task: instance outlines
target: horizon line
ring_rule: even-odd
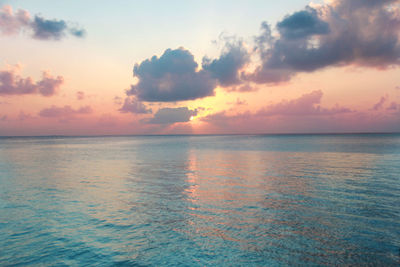
[[[93,135],[62,135],[64,134],[56,135],[0,135],[0,138],[44,138],[48,137],[57,138],[74,138],[97,137],[139,137],[176,136],[194,136],[192,137],[200,136],[198,137],[205,136],[275,136],[279,135],[283,136],[294,135],[367,135],[376,134],[374,135],[385,134],[389,135],[394,134],[400,134],[400,132],[321,132],[313,133],[302,132],[298,133],[232,133],[210,134],[115,134]]]

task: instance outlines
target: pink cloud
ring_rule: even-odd
[[[42,79],[36,82],[31,77],[23,78],[16,74],[14,70],[6,70],[4,71],[0,71],[0,95],[18,95],[35,94],[39,94],[43,96],[51,96],[57,93],[57,92],[60,87],[64,82],[63,76],[54,77],[47,72],[43,72]]]
[[[83,100],[85,97],[85,93],[81,91],[77,91],[79,92],[76,92],[76,96],[77,100]]]
[[[289,101],[285,100],[277,104],[270,105],[264,108],[257,112],[257,115],[262,116],[274,116],[278,115],[283,116],[310,116],[333,115],[343,113],[353,112],[349,108],[341,107],[337,105],[332,108],[324,108],[320,106],[321,99],[323,95],[323,91],[319,90],[307,94],[303,94],[301,97]]]
[[[92,108],[89,106],[85,106],[78,109],[74,109],[70,107],[72,106],[67,105],[63,107],[58,107],[53,105],[49,108],[44,109],[39,112],[39,116],[43,117],[54,118],[63,118],[65,119],[74,117],[76,115],[80,115],[89,114],[93,112]]]
[[[394,102],[390,102],[392,103],[387,107],[387,110],[391,111],[398,110],[400,106],[400,105]]]
[[[22,111],[21,110],[18,116],[18,119],[21,121],[28,120],[26,119],[31,119],[32,117],[32,115],[28,113],[26,113]]]
[[[0,30],[3,34],[8,35],[18,34],[21,29],[21,28],[29,26],[30,21],[30,17],[29,12],[20,9],[14,14],[11,6],[7,5],[4,5],[0,10]]]
[[[321,107],[320,103],[323,95],[322,91],[314,91],[303,95],[298,98],[290,100],[283,100],[278,103],[269,105],[253,113],[248,111],[241,113],[231,115],[224,111],[209,115],[201,119],[203,122],[207,122],[207,126],[203,128],[204,132],[213,133],[251,133],[280,132],[334,132],[337,126],[338,131],[342,131],[341,125],[351,117],[355,115],[355,112],[348,108],[337,105],[331,108]]]
[[[374,105],[372,109],[376,111],[382,109],[383,106],[387,99],[386,97],[381,97],[379,101]]]
[[[247,105],[247,102],[244,100],[239,99],[241,98],[237,98],[235,102],[227,102],[227,104],[237,105],[238,106],[243,105]]]
[[[0,10],[0,33],[7,35],[14,35],[22,32],[26,32],[30,33],[32,38],[40,40],[59,40],[63,38],[68,34],[80,38],[84,37],[86,35],[86,31],[81,28],[71,27],[65,20],[51,19],[47,19],[40,16],[41,15],[35,15],[32,19],[28,11],[20,9],[15,13],[13,11],[11,5],[4,5]]]

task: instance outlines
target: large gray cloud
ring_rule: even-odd
[[[335,0],[328,4],[308,6],[304,9],[286,16],[272,28],[264,21],[261,26],[262,33],[255,38],[255,46],[253,50],[253,54],[249,53],[240,39],[225,39],[226,45],[217,59],[203,58],[202,69],[198,71],[198,65],[189,51],[182,48],[173,50],[167,49],[161,57],[154,56],[134,66],[134,74],[138,79],[138,83],[134,85],[127,91],[127,95],[135,95],[139,101],[162,102],[171,102],[195,99],[213,95],[217,85],[224,87],[229,91],[252,91],[254,87],[251,83],[268,84],[274,84],[288,81],[297,74],[303,72],[311,72],[332,66],[356,65],[365,67],[382,68],[400,64],[400,23],[399,0],[385,0],[381,1],[371,0]],[[247,73],[243,70],[250,61],[251,56],[259,56],[259,63],[255,65],[255,70]]]
[[[172,102],[186,100],[192,100],[214,95],[214,91],[217,85],[226,86],[238,85],[242,83],[239,73],[242,68],[249,62],[250,56],[244,47],[242,41],[235,41],[233,42],[226,42],[225,46],[219,58],[215,59],[204,57],[202,64],[202,70],[198,70],[198,65],[194,60],[193,55],[187,50],[183,48],[179,48],[174,50],[170,49],[166,50],[161,57],[154,56],[134,66],[134,74],[139,80],[137,84],[132,86],[127,92],[128,95],[135,95],[140,101],[157,102]]]
[[[167,49],[161,57],[154,56],[134,66],[134,75],[140,80],[137,84],[132,86],[127,95],[135,95],[139,100],[152,102],[164,102],[173,101],[190,100],[204,97],[214,95],[214,90],[216,82],[207,71],[197,70],[198,65],[194,60],[193,55],[187,50],[180,48],[175,50]]]
[[[235,42],[227,42],[223,51],[218,59],[211,59],[207,57],[203,58],[202,68],[205,70],[210,72],[212,77],[218,80],[219,84],[222,86],[229,86],[241,83],[239,75],[239,71],[249,62],[250,56],[248,52],[243,45],[242,41],[237,41]]]
[[[146,121],[147,123],[154,124],[171,124],[179,122],[188,122],[192,116],[196,116],[197,114],[197,109],[193,110],[191,110],[186,107],[180,107],[176,108],[162,108],[157,111],[154,115],[153,117]]]
[[[48,72],[44,72],[41,80],[36,82],[30,77],[23,78],[18,75],[16,75],[14,71],[8,70],[0,71],[0,95],[15,95],[36,94],[40,94],[44,96],[51,96],[57,93],[59,87],[63,84],[64,80],[62,76],[53,77]]]
[[[328,5],[322,5],[314,7],[309,7],[285,17],[276,27],[281,36],[275,38],[271,33],[271,29],[267,23],[262,24],[262,34],[256,38],[262,62],[255,72],[246,76],[249,80],[259,83],[275,83],[288,80],[298,72],[310,72],[330,66],[336,66],[352,64],[361,66],[381,68],[400,64],[400,43],[399,39],[400,25],[399,6],[388,6],[393,3],[398,4],[399,0],[387,0],[383,1],[361,0],[352,1],[338,0]]]
[[[316,10],[311,8],[306,8],[308,9],[300,11],[288,16],[277,24],[277,28],[283,38],[288,39],[294,39],[307,37],[312,35],[323,34],[328,34],[330,30],[329,24],[319,18]]]
[[[72,35],[76,37],[84,37],[87,32],[83,29],[70,26],[67,22],[63,20],[51,19],[46,19],[36,14],[32,20],[28,11],[19,9],[15,14],[12,9],[10,5],[4,5],[0,10],[0,31],[6,35],[10,35],[17,34],[23,30],[27,30],[32,33],[32,37],[36,39],[45,40],[60,40],[68,34]]]

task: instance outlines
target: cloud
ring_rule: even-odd
[[[122,103],[122,97],[116,96],[115,96],[113,100],[114,100],[114,104],[117,105],[122,105],[123,101]]]
[[[76,92],[76,96],[77,100],[83,100],[85,97],[85,93],[81,91],[77,91],[79,92]]]
[[[0,72],[0,95],[15,95],[36,94],[40,94],[43,96],[51,96],[57,93],[58,89],[65,82],[62,76],[53,77],[47,72],[43,72],[42,78],[40,81],[34,82],[32,77],[23,78],[16,74],[14,70],[5,70]]]
[[[70,107],[72,106],[67,105],[63,107],[58,107],[53,105],[49,108],[44,109],[39,112],[39,116],[43,117],[54,118],[70,118],[75,116],[76,115],[89,114],[93,112],[92,108],[89,106],[84,106],[78,109],[74,109]]]
[[[248,63],[250,59],[250,55],[247,51],[243,45],[243,42],[239,40],[240,41],[227,42],[219,58],[212,60],[207,57],[203,57],[202,68],[207,71],[210,72],[212,77],[218,80],[219,84],[222,86],[230,86],[241,83],[239,76],[239,71]]]
[[[86,36],[86,34],[87,34],[85,29],[81,28],[69,28],[69,33],[74,36],[80,38],[82,38]]]
[[[256,38],[257,50],[260,56],[262,64],[252,73],[244,75],[248,80],[260,83],[277,83],[290,80],[296,74],[300,72],[312,72],[330,66],[355,65],[367,67],[382,68],[400,64],[400,42],[399,38],[400,26],[400,15],[397,7],[390,8],[388,4],[400,2],[398,0],[386,1],[363,1],[359,0],[355,1],[336,0],[324,5],[309,6],[302,10],[287,16],[281,21],[277,23],[276,27],[280,35],[273,37],[271,27],[266,23],[262,23],[262,34]]]
[[[315,35],[328,34],[330,30],[329,24],[319,18],[316,10],[308,7],[304,10],[296,12],[289,16],[287,16],[281,21],[277,24],[277,28],[280,33],[281,37],[287,39],[292,39],[305,38],[309,36]]]
[[[233,86],[227,89],[228,92],[253,92],[258,90],[259,88],[252,86],[249,85],[251,84],[246,83],[239,86]]]
[[[202,64],[202,70],[198,70],[198,65],[194,60],[193,55],[187,50],[183,48],[179,48],[174,50],[168,48],[160,57],[154,56],[134,66],[134,74],[139,80],[137,84],[131,86],[126,95],[135,95],[140,101],[155,102],[172,102],[196,99],[215,95],[214,91],[217,85],[225,86],[240,85],[242,82],[240,78],[239,71],[250,61],[250,55],[245,48],[241,40],[227,40],[219,58],[215,59],[204,57]],[[243,87],[244,91],[249,88]]]
[[[137,84],[132,86],[127,92],[128,95],[135,95],[139,100],[151,102],[170,102],[195,99],[213,95],[216,82],[207,71],[197,71],[198,64],[194,61],[194,57],[189,51],[182,48],[173,50],[167,49],[161,57],[154,56],[134,66],[134,75],[140,80]]]
[[[32,117],[32,115],[28,113],[26,113],[22,111],[21,110],[18,116],[18,120],[23,121],[29,119],[33,118]]]
[[[29,12],[19,9],[14,15],[13,12],[12,7],[8,5],[4,5],[0,10],[0,30],[2,34],[7,35],[13,35],[19,33],[21,29],[25,27],[29,27],[30,21],[30,17]]]
[[[270,105],[257,112],[257,115],[266,116],[273,116],[277,115],[282,116],[310,116],[333,115],[343,113],[353,112],[350,109],[338,106],[338,105],[332,108],[324,108],[320,106],[321,99],[324,93],[320,90],[317,90],[307,94],[304,94],[298,98],[288,101],[289,100],[284,100],[279,103]]]
[[[390,102],[392,103],[387,107],[387,110],[391,111],[398,110],[400,107],[400,105],[394,102]]]
[[[331,108],[320,107],[320,104],[323,94],[319,89],[306,94],[304,94],[298,98],[290,100],[283,100],[278,103],[266,106],[254,113],[248,111],[234,115],[229,115],[224,111],[212,114],[202,118],[200,120],[213,124],[222,125],[227,125],[233,123],[259,120],[258,124],[264,119],[270,117],[276,117],[280,116],[291,117],[299,117],[303,118],[310,117],[317,117],[330,116],[350,113],[354,112],[347,108],[337,105]]]
[[[2,115],[4,116],[0,116],[0,121],[7,121],[8,120],[8,116],[6,115]]]
[[[139,101],[134,97],[127,97],[124,102],[123,106],[119,109],[120,112],[125,113],[143,114],[147,114],[152,113],[152,110],[151,109],[146,107],[143,103]]]
[[[39,16],[35,16],[35,17],[31,25],[34,31],[33,37],[37,39],[41,39],[46,40],[51,39],[58,40],[62,38],[65,34],[66,28],[67,30],[67,25],[65,21],[61,20],[48,20],[43,18]]]
[[[20,9],[14,14],[11,6],[5,4],[0,10],[0,30],[2,34],[7,35],[14,35],[26,30],[31,33],[32,38],[42,40],[59,40],[63,38],[68,34],[75,36],[80,38],[86,36],[86,32],[83,28],[70,27],[67,22],[63,20],[51,19],[46,19],[39,15],[35,15],[33,19],[31,17],[28,11]]]
[[[237,98],[235,102],[227,102],[227,104],[231,105],[231,104],[239,106],[242,105],[247,105],[247,104],[246,100],[242,100],[239,98]]]
[[[191,110],[186,107],[179,107],[177,108],[162,108],[157,111],[152,118],[146,121],[147,123],[152,124],[171,124],[179,122],[188,122],[192,116],[196,116],[197,114],[197,109],[193,110]]]
[[[382,109],[383,106],[387,99],[386,97],[381,97],[379,101],[374,105],[372,109],[376,111]]]

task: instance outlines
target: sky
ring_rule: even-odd
[[[369,132],[400,132],[400,0],[335,0],[317,1],[295,0],[267,1],[263,0],[211,1],[134,1],[122,0],[108,1],[0,0],[0,109],[0,136],[62,135],[196,134],[332,133]]]

